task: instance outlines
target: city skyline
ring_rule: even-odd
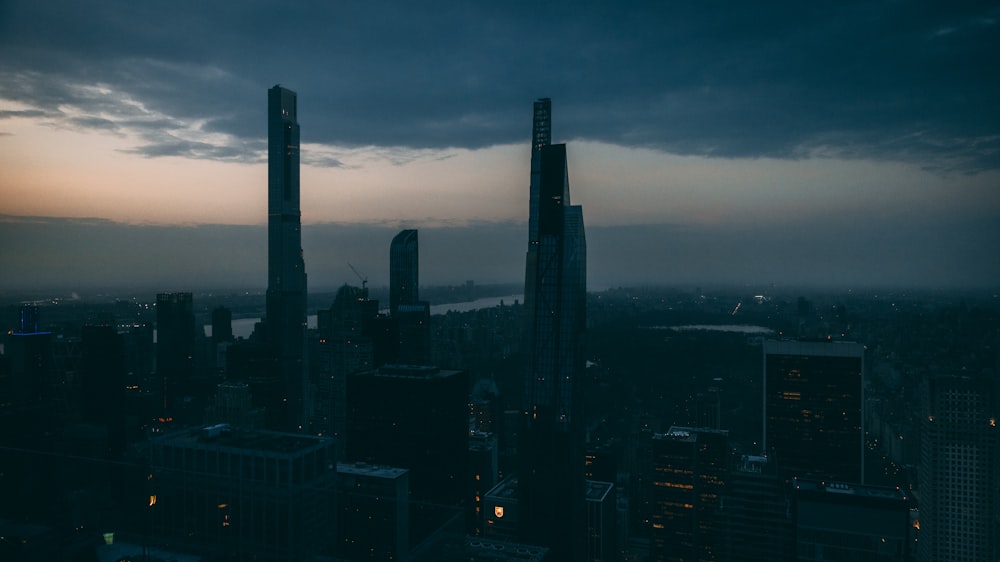
[[[997,8],[938,7],[920,14],[889,3],[843,5],[836,10],[777,4],[747,9],[637,5],[624,10],[584,5],[540,14],[525,6],[405,9],[382,6],[298,7],[279,14],[264,6],[249,7],[232,19],[227,6],[167,13],[153,7],[36,7],[14,3],[3,7],[0,29],[0,194],[5,202],[0,228],[3,266],[25,273],[0,289],[62,285],[151,285],[155,283],[264,287],[254,229],[265,221],[266,147],[258,91],[277,82],[295,88],[311,117],[302,144],[302,243],[318,288],[354,281],[348,262],[360,267],[376,286],[388,284],[387,264],[362,259],[401,228],[419,228],[428,243],[421,269],[426,283],[518,282],[524,233],[528,152],[523,146],[524,99],[558,98],[559,136],[574,162],[574,197],[587,208],[591,286],[687,283],[802,284],[850,286],[994,287],[1000,280],[1000,266],[987,257],[1000,233],[997,80],[987,69],[996,45]],[[259,48],[278,35],[287,36],[293,57]],[[526,51],[510,39],[539,31],[544,43]],[[176,276],[144,273],[155,259],[168,264]],[[147,21],[158,21],[158,33],[145,33]],[[477,256],[477,247],[501,250]]]

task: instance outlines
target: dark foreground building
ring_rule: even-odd
[[[271,561],[301,560],[326,551],[332,538],[335,483],[334,444],[333,440],[286,433],[237,429],[221,424],[176,432],[152,440],[148,506],[153,544],[160,544],[225,559]]]
[[[346,459],[351,462],[361,462],[409,469],[409,487],[413,498],[449,506],[457,506],[463,502],[467,488],[468,444],[468,379],[465,371],[447,370],[431,367],[388,365],[375,370],[348,375],[347,380]]]
[[[904,562],[909,560],[908,547],[911,503],[905,494],[898,489],[829,482],[795,480],[792,492],[795,527],[795,561],[800,562],[815,562],[857,560],[872,562]]]

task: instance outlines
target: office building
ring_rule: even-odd
[[[585,480],[585,492],[587,516],[586,559],[589,562],[606,562],[613,561],[617,559],[616,524],[617,503],[614,483],[608,482]]]
[[[470,489],[467,511],[466,528],[469,535],[483,535],[484,513],[484,497],[496,484],[498,480],[498,448],[496,436],[490,433],[477,431],[470,431],[469,437]]]
[[[148,506],[154,544],[165,543],[220,559],[275,561],[300,560],[325,552],[330,547],[336,473],[332,440],[296,434],[240,429],[222,424],[183,430],[152,439],[150,443],[151,465]]]
[[[268,278],[265,327],[267,344],[275,363],[277,384],[275,390],[277,394],[266,407],[272,410],[268,415],[270,425],[285,430],[298,430],[304,424],[304,408],[305,376],[304,367],[307,283],[301,241],[299,154],[299,125],[297,121],[297,97],[295,92],[275,85],[268,93]]]
[[[418,285],[419,275],[418,233],[415,228],[400,231],[392,240],[390,246],[390,313],[395,316],[399,306],[404,305],[416,304],[419,299]]]
[[[584,366],[584,338],[586,306],[586,249],[581,206],[570,205],[566,145],[552,145],[550,100],[545,99],[535,102],[532,142],[529,208],[529,245],[526,257],[524,351],[526,359],[523,407],[524,427],[519,436],[519,494],[522,542],[547,546],[556,560],[579,560],[584,556],[585,526],[582,424],[579,386]]]
[[[10,360],[10,375],[5,387],[0,387],[0,396],[4,396],[10,404],[23,405],[38,401],[43,395],[46,383],[50,380],[54,363],[52,332],[40,330],[38,320],[39,314],[37,305],[25,305],[20,308],[18,322],[14,330],[6,335],[4,353]]]
[[[703,428],[673,427],[666,433],[655,433],[652,438],[651,474],[649,480],[650,552],[656,560],[724,560],[724,544],[721,511],[729,460],[728,431]]]
[[[337,463],[337,515],[336,522],[337,534],[333,551],[340,558],[351,560],[396,561],[406,559],[409,549],[409,471],[405,469],[361,463]]]
[[[396,362],[400,364],[419,365],[431,365],[430,305],[426,300],[411,304],[401,304],[396,308],[393,318],[398,334],[398,345]]]
[[[316,390],[312,432],[335,437],[340,445],[337,452],[342,454],[346,449],[346,379],[348,375],[374,368],[374,348],[372,339],[365,331],[365,326],[378,315],[378,302],[368,299],[368,289],[349,286],[345,284],[338,291],[332,306],[328,309],[318,311],[318,340],[314,342],[316,353],[310,355],[311,378]]]
[[[766,340],[763,347],[764,361],[763,420],[764,450],[768,456],[776,458],[778,473],[787,480],[795,477],[863,484],[864,463],[863,405],[864,401],[864,347],[857,343],[832,341],[786,341]]]
[[[775,560],[789,560],[793,553],[791,512],[787,484],[779,477],[774,463],[766,457],[758,455],[742,455],[735,460],[728,474],[723,495],[722,521],[726,539],[725,555],[720,559],[747,562],[771,562]]]
[[[181,399],[191,393],[194,375],[195,337],[195,322],[192,293],[159,293],[156,302],[156,365],[158,377],[162,385],[161,389],[163,398],[163,415],[172,415],[177,408]]]
[[[519,507],[519,483],[517,477],[508,477],[486,492],[483,503],[484,530],[483,535],[488,538],[500,540],[515,540],[521,534],[519,521],[521,514]]]
[[[998,483],[1000,479],[1000,451],[998,447],[996,376],[990,372],[929,376],[924,382],[922,390],[921,451],[918,473],[918,496],[920,508],[918,558],[921,562],[940,560],[997,560],[1000,556]]]
[[[798,562],[817,562],[855,560],[871,562],[904,562],[908,560],[908,540],[912,502],[899,489],[807,480],[795,480],[792,487],[795,546],[794,560]],[[971,560],[977,558],[942,558],[949,560]]]
[[[346,460],[410,469],[410,487],[412,498],[455,507],[465,501],[467,492],[468,442],[468,418],[467,413],[468,379],[466,372],[428,367],[394,365],[347,376]]]
[[[212,341],[217,344],[231,341],[234,339],[232,329],[232,313],[230,309],[224,306],[218,306],[212,310]]]
[[[249,383],[237,381],[228,381],[218,384],[215,399],[214,405],[209,407],[206,413],[206,417],[210,423],[215,424],[224,423],[239,429],[253,429],[262,425],[263,419],[263,408],[254,407]]]
[[[125,358],[124,341],[114,327],[105,325],[87,325],[82,328],[80,371],[82,382],[82,420],[98,430],[90,433],[100,445],[95,447],[102,449],[100,457],[119,457],[124,451],[126,438],[125,401]]]

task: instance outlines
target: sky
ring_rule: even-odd
[[[553,141],[567,143],[572,202],[583,206],[588,246],[588,283],[592,289],[622,285],[731,284],[773,286],[997,288],[1000,284],[1000,71],[1000,3],[994,2],[461,2],[177,2],[0,0],[0,269],[0,291],[28,288],[142,287],[167,291],[221,287],[263,289],[266,282],[266,90],[277,83],[297,92],[301,132],[303,245],[310,288],[329,288],[358,281],[348,264],[363,272],[373,286],[387,284],[389,240],[402,227],[421,230],[421,284],[521,282],[524,273],[532,101],[542,96],[553,99]]]

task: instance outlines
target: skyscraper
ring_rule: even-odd
[[[430,307],[428,302],[419,300],[419,277],[418,230],[402,230],[393,239],[390,246],[390,308],[392,319],[392,326],[396,331],[397,340],[390,354],[390,361],[403,364],[429,365],[431,344],[430,331]]]
[[[284,430],[294,429],[302,424],[304,384],[303,358],[305,346],[306,306],[306,277],[301,240],[299,165],[299,126],[297,122],[297,97],[295,92],[278,86],[269,89],[268,104],[268,285],[266,297],[266,327],[267,339],[280,381],[279,390],[283,395],[275,403],[283,404],[284,412],[277,416]]]
[[[582,424],[578,386],[584,366],[583,342],[586,306],[586,250],[581,206],[570,206],[566,148],[564,144],[552,145],[550,101],[544,98],[535,103],[533,130],[529,208],[529,246],[526,258],[524,350],[527,362],[524,383],[524,410],[527,425],[520,438],[519,504],[522,517],[519,524],[524,542],[549,546],[555,559],[581,560],[585,532]]]
[[[156,313],[157,322],[156,349],[157,372],[162,384],[164,413],[173,414],[179,399],[191,391],[190,385],[194,374],[195,334],[195,320],[192,293],[161,293],[157,294]]]
[[[652,438],[652,458],[649,483],[650,487],[650,549],[655,560],[723,560],[724,545],[721,515],[722,500],[729,459],[728,431],[705,428],[672,427],[666,434],[654,434]]]
[[[419,263],[418,246],[418,231],[413,229],[400,231],[392,240],[390,246],[390,313],[395,316],[400,305],[416,304],[418,300]]]
[[[764,345],[764,429],[764,451],[776,455],[778,473],[787,480],[794,477],[854,483],[863,483],[863,366],[864,346],[854,342],[801,341],[785,341],[767,340]]]
[[[997,531],[1000,508],[997,485],[1000,480],[1000,436],[997,426],[997,380],[991,372],[977,374],[940,375],[928,377],[922,388],[923,409],[919,471],[920,536],[918,546],[918,559],[922,561],[943,560],[997,560],[1000,555],[1000,538]]]

